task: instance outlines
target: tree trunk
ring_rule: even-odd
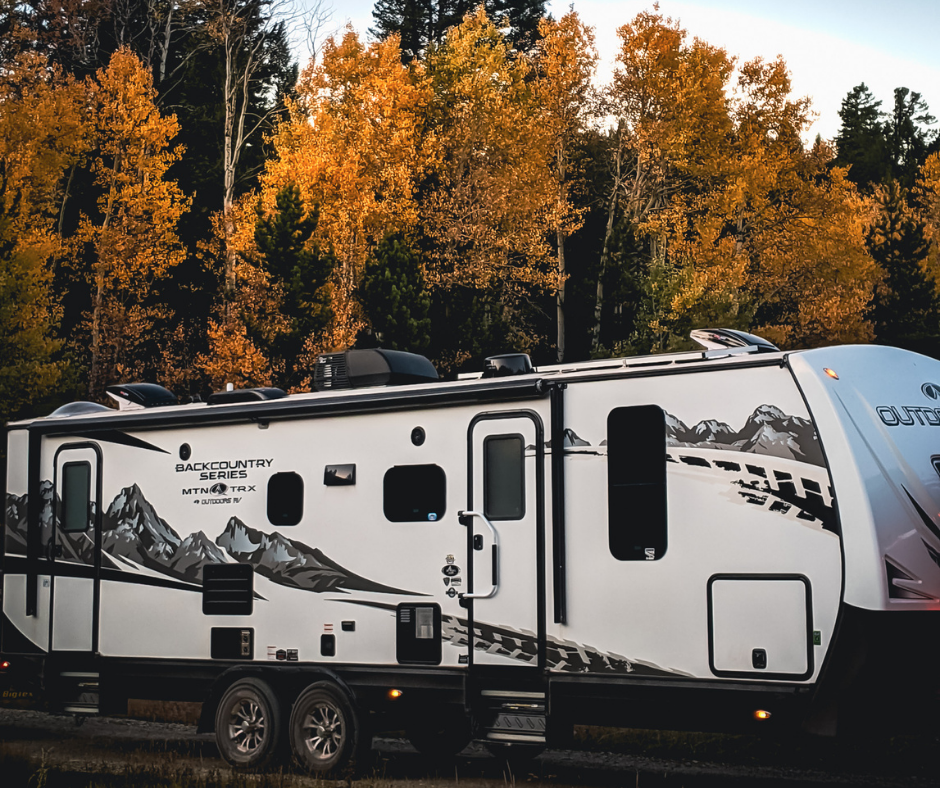
[[[89,377],[89,393],[93,399],[98,398],[104,393],[104,383],[105,372],[101,357],[103,336],[102,325],[106,286],[105,263],[101,258],[101,250],[98,248],[98,259],[95,272],[95,291],[92,314],[92,328],[91,367]],[[121,158],[119,154],[115,159],[108,203],[100,231],[102,237],[109,228],[114,208],[115,196],[115,180],[121,166]]]
[[[594,324],[592,342],[592,354],[598,353],[600,348],[600,335],[601,331],[604,290],[603,284],[610,255],[610,247],[614,226],[620,191],[622,162],[622,154],[619,144],[615,159],[615,176],[609,200],[607,221],[598,274],[594,315]]]
[[[234,139],[235,119],[237,107],[236,94],[237,89],[234,85],[235,52],[233,44],[230,39],[225,42],[226,59],[225,64],[225,83],[224,87],[225,105],[223,164],[224,174],[223,213],[224,249],[224,273],[223,294],[226,306],[235,294],[235,277],[236,255],[233,247],[234,225],[232,210],[234,202],[235,170],[237,159],[237,145]]]

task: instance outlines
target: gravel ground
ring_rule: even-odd
[[[350,788],[443,788],[512,788],[518,783],[564,788],[568,786],[770,786],[940,786],[940,767],[936,766],[937,739],[887,739],[852,745],[836,745],[831,742],[766,742],[750,737],[662,737],[653,732],[617,744],[617,752],[598,751],[604,740],[588,735],[583,743],[590,749],[549,750],[527,764],[514,767],[491,756],[482,746],[472,745],[451,761],[433,764],[400,739],[376,738],[372,760],[354,777],[339,783]],[[197,734],[193,726],[122,718],[90,718],[79,726],[72,716],[0,708],[0,786],[6,787],[104,784],[115,785],[219,786],[231,779],[239,786],[258,784],[284,787],[325,785],[323,781],[288,772],[253,780],[231,774],[219,757],[211,734]]]

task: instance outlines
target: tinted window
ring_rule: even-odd
[[[664,555],[667,545],[666,474],[666,444],[664,411],[659,407],[649,405],[615,409],[609,414],[607,428],[608,458],[608,518],[610,551],[618,560],[657,560]]]
[[[393,522],[423,522],[440,520],[445,513],[446,487],[446,478],[443,469],[436,465],[410,465],[406,466],[395,466],[387,471],[384,478],[383,505],[386,518]]]
[[[62,491],[62,510],[60,527],[63,531],[78,532],[87,530],[90,522],[90,485],[91,479],[90,464],[86,462],[79,463],[67,463],[63,466]]]
[[[484,514],[488,519],[497,520],[521,519],[525,514],[524,442],[521,435],[488,436],[484,441]]]
[[[303,494],[304,490],[303,481],[299,474],[292,472],[283,472],[272,475],[268,481],[267,514],[270,523],[274,525],[291,526],[299,523],[303,515]]]

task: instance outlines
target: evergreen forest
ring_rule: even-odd
[[[376,346],[425,354],[445,376],[480,369],[486,355],[526,351],[536,364],[688,349],[691,328],[726,327],[755,333],[786,349],[845,343],[885,343],[940,357],[940,147],[935,120],[919,93],[907,86],[877,97],[861,82],[844,97],[836,139],[807,139],[814,112],[809,100],[794,94],[783,56],[742,62],[653,8],[617,22],[620,48],[611,80],[600,81],[594,34],[572,9],[556,20],[535,0],[377,0],[372,29],[321,36],[320,8],[300,14],[284,0],[2,0],[0,39],[0,416],[4,421],[48,413],[64,401],[104,401],[107,385],[137,381],[159,382],[186,401],[232,385],[309,390],[320,353]],[[297,63],[291,44],[305,28],[317,52],[307,63]]]

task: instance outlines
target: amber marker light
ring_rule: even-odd
[[[756,710],[754,713],[754,718],[757,720],[765,720],[770,719],[771,715],[770,711],[762,710]]]
[[[389,699],[394,700],[400,698],[403,694],[401,690],[395,689],[390,689],[388,692]]]
[[[824,372],[831,378],[838,381],[839,377],[838,374],[833,370],[829,368],[824,368]]]

